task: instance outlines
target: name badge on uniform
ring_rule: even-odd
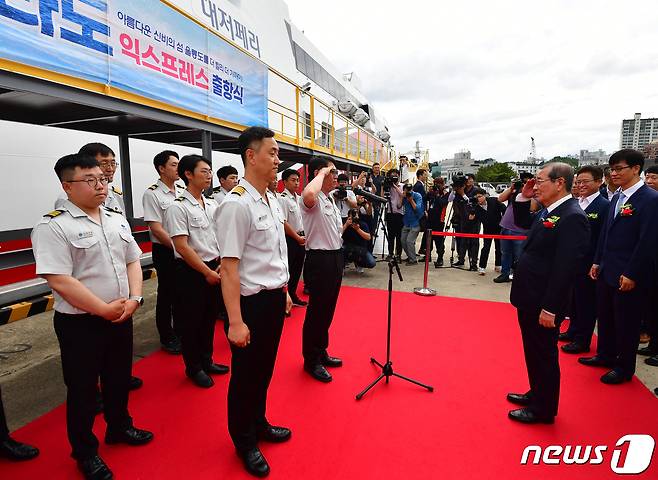
[[[257,218],[259,219],[256,221],[260,222],[264,221],[267,217],[267,215],[264,215]]]
[[[79,232],[78,234],[78,238],[80,239],[93,237],[93,231],[87,231],[85,232]]]

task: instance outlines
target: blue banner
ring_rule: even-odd
[[[114,87],[174,106],[242,125],[267,125],[267,67],[161,2],[151,0],[0,0],[0,58]]]

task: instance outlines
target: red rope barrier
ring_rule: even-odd
[[[495,239],[516,240],[525,240],[528,238],[526,236],[504,235],[482,234],[462,233],[449,232],[437,231],[432,231],[432,236],[456,237],[469,238]]]

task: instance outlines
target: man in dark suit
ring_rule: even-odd
[[[589,277],[589,270],[593,262],[602,226],[605,222],[606,216],[608,211],[609,201],[601,195],[599,189],[603,181],[603,170],[597,166],[584,166],[578,171],[574,189],[578,197],[578,203],[585,213],[589,222],[591,234],[589,246],[585,259],[582,270],[578,272],[574,289],[574,311],[571,316],[567,337],[573,341],[562,346],[562,351],[573,354],[589,352],[591,340],[596,322],[596,282]]]
[[[497,235],[501,233],[500,221],[506,210],[506,206],[496,198],[488,197],[485,190],[477,188],[474,196],[477,200],[475,207],[476,215],[480,220],[482,224],[482,230],[484,234],[490,234]],[[495,268],[499,271],[501,267],[501,254],[500,239],[484,239],[482,248],[480,252],[478,272],[481,275],[485,275],[486,268],[488,261],[491,245],[494,241],[495,249]]]
[[[644,157],[641,152],[631,149],[623,149],[610,156],[611,175],[614,185],[620,187],[611,199],[609,214],[605,223],[589,275],[597,281],[598,316],[599,320],[597,354],[593,357],[578,359],[584,365],[606,367],[612,369],[601,377],[602,382],[608,384],[619,384],[630,380],[635,372],[636,352],[639,341],[641,321],[648,304],[655,273],[655,246],[658,239],[658,193],[645,185],[639,176],[644,165]]]
[[[516,224],[530,229],[514,274],[510,298],[512,304],[516,307],[522,338],[530,388],[526,394],[511,393],[507,395],[507,400],[523,407],[509,412],[510,419],[524,423],[553,423],[558,410],[560,378],[557,343],[559,325],[570,305],[570,300],[577,271],[583,268],[582,263],[589,244],[590,233],[587,217],[571,194],[573,179],[573,170],[569,165],[555,162],[545,165],[537,174],[536,179],[529,180],[516,200],[514,208]],[[533,196],[544,208],[532,218],[530,211],[530,201]]]

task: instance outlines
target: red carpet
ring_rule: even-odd
[[[305,309],[295,309],[292,317],[287,319],[268,405],[269,420],[292,427],[293,437],[289,443],[277,445],[264,444],[262,448],[272,467],[271,479],[305,479],[602,479],[615,477],[609,465],[616,441],[625,434],[648,434],[658,439],[658,399],[636,379],[622,386],[609,387],[598,382],[602,370],[579,366],[573,356],[562,355],[562,393],[560,413],[554,426],[526,426],[513,423],[505,416],[512,406],[505,401],[506,391],[525,391],[527,383],[515,310],[508,304],[448,298],[425,298],[395,292],[392,357],[396,371],[435,386],[433,394],[394,377],[389,385],[381,383],[358,403],[353,397],[379,373],[369,362],[370,355],[385,360],[386,291],[343,287],[332,332],[331,353],[343,357],[346,366],[334,370],[334,382],[324,385],[309,378],[301,369],[301,327]],[[146,447],[101,446],[100,453],[120,479],[205,479],[248,478],[233,450],[226,428],[226,390],[229,376],[216,378],[216,387],[201,391],[184,379],[181,359],[158,352],[135,365],[135,374],[145,379],[144,388],[132,393],[130,407],[136,426],[153,430],[157,438]],[[43,453],[37,460],[19,465],[0,460],[1,479],[78,478],[66,438],[63,406],[14,433],[17,439],[37,444]],[[524,447],[532,445],[607,445],[602,465],[519,465]],[[230,354],[222,331],[217,329],[216,360],[227,363]],[[658,453],[654,452],[651,467],[637,478],[658,478]],[[105,423],[98,417],[96,433],[101,439]]]

